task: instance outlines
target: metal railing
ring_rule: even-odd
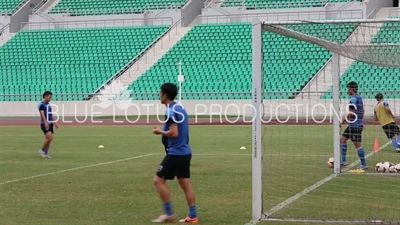
[[[168,6],[167,7],[157,14],[155,16],[156,18],[160,16],[162,14],[169,10],[174,9],[178,9],[179,7],[179,5],[173,4],[172,4]]]
[[[10,27],[10,23],[6,24],[5,26],[2,24],[0,24],[4,26],[0,26],[1,27],[0,31],[0,35],[2,41],[3,39],[3,35],[4,37],[3,33],[6,33],[4,31],[8,28]]]
[[[204,24],[213,23],[230,23],[233,18],[242,22],[251,22],[255,18],[260,18],[266,21],[279,21],[300,20],[304,20],[311,19],[315,20],[322,19],[326,19],[326,13],[334,13],[341,19],[363,18],[363,10],[337,10],[327,11],[317,11],[281,12],[256,13],[242,14],[217,15],[199,15],[196,19],[196,23],[206,23]]]
[[[203,4],[203,8],[205,8],[209,7],[210,4],[213,3],[213,0],[206,0]]]
[[[19,5],[15,8],[14,9],[12,12],[12,14],[14,14],[18,11],[26,4],[30,4],[30,0],[25,0],[21,2],[19,3],[21,4],[17,4]]]
[[[329,0],[313,0],[285,2],[261,3],[256,3],[254,4],[250,3],[246,3],[246,0],[244,0],[242,4],[234,4],[234,7],[240,6],[249,9],[268,9],[285,8],[289,8],[310,7],[324,7],[328,4],[332,3],[336,3]],[[229,1],[229,3],[241,2],[243,0],[235,0],[233,1]],[[353,2],[353,0],[347,0],[348,3]],[[230,6],[225,6],[224,4],[221,6],[226,7],[232,7]]]
[[[304,2],[290,2],[274,3],[254,4],[246,4],[243,6],[247,9],[270,9],[289,8],[300,8],[319,7],[325,7],[325,5],[329,2],[324,1],[320,2],[321,1],[306,1]],[[282,5],[285,5],[285,7],[282,7]]]
[[[175,9],[179,9],[184,5],[176,4],[147,4],[143,7],[121,8],[96,9],[81,9],[59,8],[55,8],[48,10],[43,11],[43,13],[56,14],[62,14],[66,16],[86,16],[99,15],[122,14],[136,14],[140,13],[141,14],[151,10],[156,10]]]
[[[126,19],[102,20],[97,20],[75,21],[68,21],[46,22],[24,22],[20,25],[24,29],[52,29],[56,27],[71,28],[87,28],[92,27],[125,26],[141,26],[146,25],[146,22],[150,22],[154,24],[161,25],[172,25],[174,20],[170,17],[161,17],[159,18],[148,18]]]
[[[211,2],[208,6],[209,7],[225,15],[230,15],[230,12],[229,12],[221,7],[217,5],[215,5],[215,4]]]
[[[340,10],[346,8],[346,7],[356,1],[351,1],[349,0],[346,2],[347,3],[338,8]]]
[[[40,3],[39,3],[32,9],[31,10],[31,14],[37,14],[35,13],[39,12],[40,8],[45,5],[48,1],[49,0],[41,0]]]
[[[50,22],[53,22],[53,24],[56,20],[53,18],[48,15],[50,14],[44,14],[40,12],[38,12],[34,15],[37,15],[46,20]],[[56,26],[55,28],[57,28]]]
[[[216,91],[214,92],[182,92],[182,99],[185,100],[207,99],[212,100],[252,100],[252,92],[248,91],[238,92],[224,92]],[[102,100],[106,98],[111,100],[120,93],[112,93],[107,95],[98,93],[59,93],[53,92],[53,101],[98,101],[100,96]],[[42,93],[36,94],[0,94],[0,102],[9,101],[40,101],[42,98]],[[288,102],[293,94],[296,90],[290,91],[263,91],[263,99],[268,101],[269,100],[281,101],[283,104]],[[291,101],[316,100],[321,101],[332,100],[332,91],[313,91],[300,96],[303,98],[293,99]],[[131,92],[129,96],[124,96],[124,100],[159,100],[159,92],[137,92],[134,90],[130,90]],[[359,90],[358,93],[365,98],[364,105],[372,106],[376,104],[376,101],[373,96],[378,93],[378,91],[372,90]],[[385,99],[395,99],[396,104],[392,103],[392,105],[400,105],[400,90],[383,90],[379,92],[384,95]],[[342,103],[346,103],[349,98],[346,90],[340,90],[340,99],[342,99]],[[88,98],[89,95],[92,98]]]
[[[175,32],[176,36],[178,33],[178,29],[179,25],[181,25],[184,18],[183,17],[176,22],[166,31],[168,35],[168,41],[171,41],[171,33],[175,28]],[[156,53],[156,45],[152,45],[152,46],[144,55],[143,54],[139,60],[142,60],[144,57],[144,59],[147,64],[147,57],[150,49],[152,48],[153,50],[153,55],[157,54]],[[161,37],[159,41],[161,45],[161,48],[163,48],[163,38],[167,35],[163,35],[165,36]],[[139,70],[139,63],[137,63],[137,70]]]
[[[297,95],[301,93],[303,94],[311,92],[310,91],[311,86],[318,77],[322,75],[321,73],[322,73],[331,62],[332,61],[332,57],[330,57],[320,69],[302,89],[302,90],[297,93]]]
[[[366,18],[369,19],[371,19],[372,16],[375,16],[374,12],[375,14],[377,11],[375,7],[367,16]]]
[[[170,39],[170,32],[175,28],[177,34],[177,29],[179,25],[180,25],[184,18],[183,17],[175,23],[170,27],[162,34],[149,45],[144,49],[134,58],[123,67],[113,76],[104,83],[102,84],[100,88],[95,91],[95,93],[99,93],[103,88],[106,85],[110,84],[117,79],[133,66],[136,63],[140,61],[144,57],[146,57],[146,63],[147,61],[147,54],[151,48],[154,48],[158,41],[163,40],[161,39],[167,35],[169,35],[169,41]],[[89,96],[90,99],[94,96]]]

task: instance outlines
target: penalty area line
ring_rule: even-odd
[[[122,162],[131,160],[136,159],[142,158],[154,155],[155,154],[147,154],[145,155],[141,155],[127,158],[123,159],[106,162],[95,164],[84,166],[77,167],[63,170],[53,172],[42,174],[26,177],[16,179],[3,182],[0,183],[0,185],[6,185],[4,184],[14,183],[26,180],[29,180],[42,177],[58,174],[68,172],[75,171],[83,169],[91,168],[100,166],[112,164]]]
[[[312,191],[315,190],[324,184],[340,175],[341,174],[333,174],[317,182],[309,187],[306,188],[300,192],[289,198],[277,205],[272,208],[267,212],[263,213],[268,217],[276,213],[294,202],[300,198],[306,195]],[[357,160],[347,166],[343,171],[343,173],[345,173],[349,171],[352,167],[356,166],[359,162],[359,160]],[[379,150],[381,150],[391,144],[391,142],[388,142],[381,146]],[[375,151],[371,152],[365,156],[365,159],[369,158],[375,154]]]

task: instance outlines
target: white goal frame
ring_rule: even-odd
[[[288,25],[303,24],[309,22],[336,24],[353,22],[364,23],[373,23],[400,22],[400,19],[359,19],[339,20],[297,21],[264,21],[257,18],[252,20],[252,102],[253,106],[252,135],[252,220],[249,224],[254,224],[263,221],[268,220],[268,216],[264,214],[263,209],[263,184],[262,179],[265,179],[262,174],[262,169],[263,165],[262,160],[264,148],[263,145],[263,125],[262,121],[263,111],[263,61],[263,44],[262,33],[264,29],[262,25]],[[339,85],[340,71],[339,58],[340,54],[333,52],[332,61],[333,108],[336,112],[340,112],[340,83]],[[340,162],[340,122],[338,116],[333,116],[333,126],[334,166],[332,178],[336,177],[341,173]],[[286,201],[292,202],[296,200],[302,196],[294,196]],[[310,39],[303,40],[316,44],[314,40],[318,38],[310,37]],[[304,189],[305,194],[313,190],[308,190]],[[322,220],[313,220],[312,222],[322,222]],[[334,222],[348,222],[339,220]],[[367,46],[371,46],[375,44],[368,44]],[[280,209],[285,208],[284,204]],[[297,221],[293,220],[288,219],[288,221]],[[326,47],[320,44],[321,47]],[[365,223],[367,221],[360,221]]]

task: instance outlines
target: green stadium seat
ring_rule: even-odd
[[[68,95],[61,100],[82,100],[82,94],[92,93],[100,87],[118,71],[158,37],[167,30],[169,26],[135,26],[129,27],[84,28],[70,29],[32,30],[22,30],[0,48],[0,94],[33,94],[39,95],[47,89],[57,94],[80,94],[80,98],[76,95]],[[23,96],[9,99],[9,101],[31,101],[30,97]]]
[[[251,93],[251,78],[251,23],[230,23],[228,24],[199,24],[193,27],[183,38],[146,72],[130,85],[129,89],[136,93],[147,91],[157,93],[160,85],[165,82],[175,82],[178,73],[177,62],[182,60],[185,79],[182,92],[191,92],[195,94],[182,96],[184,99],[211,99],[251,99],[251,94],[239,94],[244,92]],[[264,87],[266,91],[277,92],[273,94],[265,95],[266,98],[277,99],[286,99],[291,97],[303,87],[319,70],[331,56],[330,52],[318,46],[305,42],[299,41],[265,31],[263,39],[265,40],[263,49],[264,57],[263,65],[266,69],[264,76]],[[335,34],[319,34],[320,28],[325,25],[315,24],[312,30],[305,26],[301,28],[308,31],[315,35],[332,36],[334,40],[342,43],[352,32],[354,27],[344,27],[345,32],[341,32],[341,35]],[[148,100],[156,100],[159,96],[140,96]],[[205,94],[213,92],[229,93],[236,92],[235,94]]]
[[[0,0],[0,12],[7,12],[7,14],[12,14],[13,11],[22,3],[23,3],[23,0]]]
[[[128,0],[112,0],[114,1],[106,0],[61,0],[50,12],[51,14],[64,13],[66,9],[70,13],[74,15],[99,15],[118,14],[139,13],[143,13],[145,9],[150,9],[154,10],[159,9],[164,9],[172,5],[176,5],[179,7],[183,6],[187,0],[134,0],[136,1]]]
[[[359,83],[360,94],[365,98],[373,98],[379,92],[383,92],[386,98],[400,98],[399,88],[400,86],[400,68],[394,68],[372,65],[357,61],[355,61],[343,74],[340,79],[340,90],[346,90],[347,83],[351,81],[355,81]],[[385,23],[370,43],[395,43],[400,44],[400,23]],[[332,87],[330,87],[327,92],[322,95],[320,99],[332,99]],[[341,93],[341,98],[344,99],[348,98],[347,93]],[[398,27],[393,30],[393,26]]]

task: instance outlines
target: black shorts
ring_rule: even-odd
[[[395,136],[400,134],[400,130],[396,123],[392,123],[382,126],[382,128],[389,139],[390,139]]]
[[[163,178],[167,180],[173,180],[176,176],[179,180],[179,178],[190,178],[190,164],[192,155],[188,155],[184,155],[180,156],[176,155],[166,155],[160,165],[157,171],[156,175],[161,178]]]
[[[349,139],[353,142],[362,142],[362,135],[363,127],[352,127],[348,126],[345,131],[344,130],[343,136]]]
[[[54,125],[53,124],[49,124],[49,129],[46,130],[45,125],[43,124],[41,124],[41,129],[45,135],[49,132],[51,132],[53,135],[54,132],[53,127]]]

